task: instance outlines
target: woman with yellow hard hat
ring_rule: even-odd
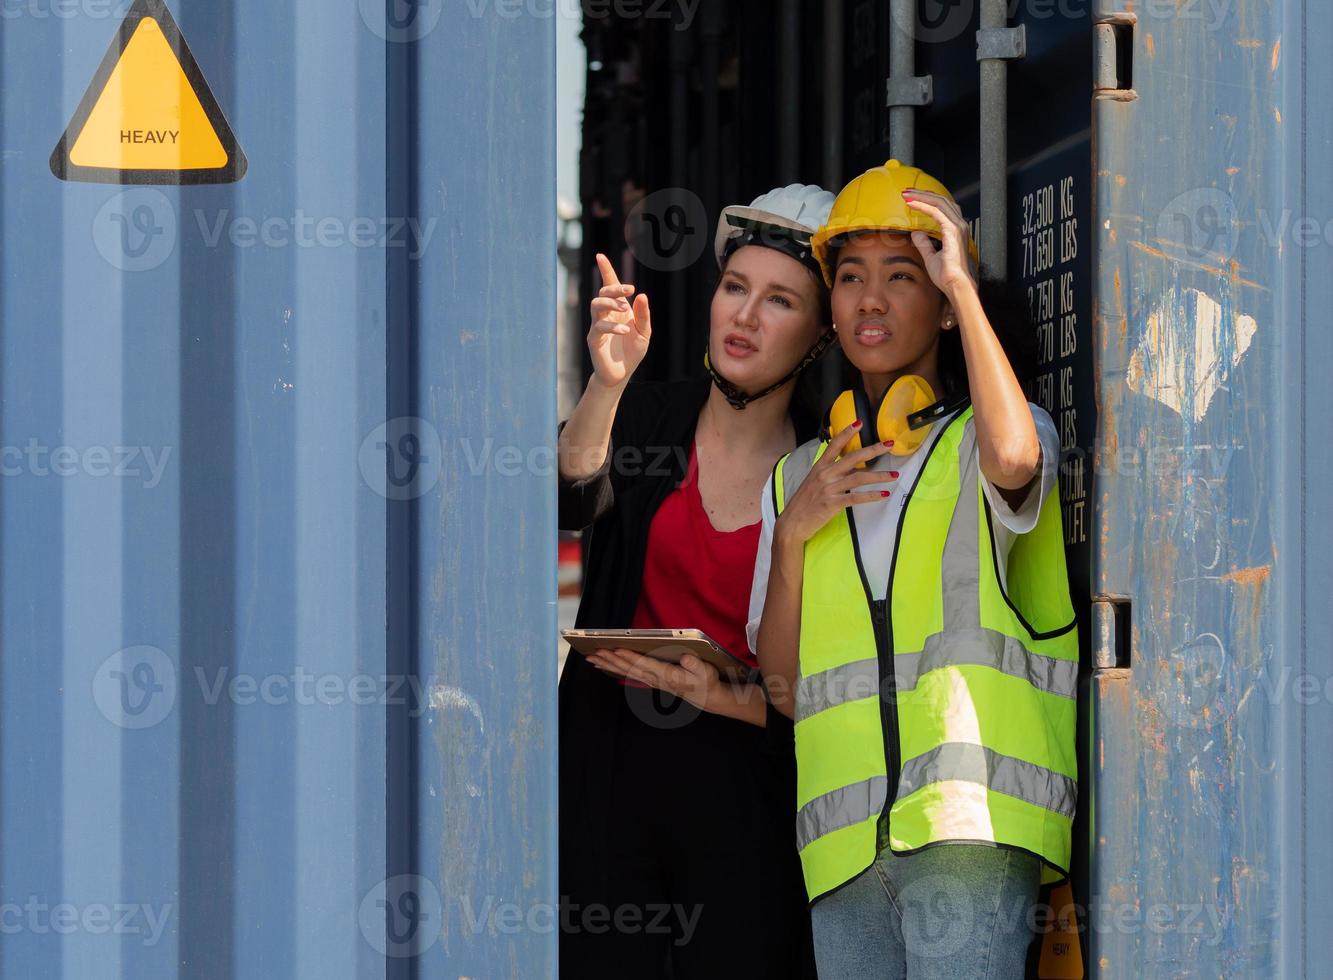
[[[1026,401],[1011,359],[983,308],[969,259],[975,255],[967,226],[949,191],[924,172],[891,160],[848,183],[813,242],[831,293],[837,339],[862,381],[834,403],[828,432],[778,461],[763,503],[760,551],[752,590],[749,634],[774,705],[795,719],[797,833],[821,976],[930,978],[1021,977],[1031,935],[1028,917],[1040,883],[1067,873],[1076,795],[1075,720],[1078,644],[1065,567],[1057,482],[1059,439],[1048,413]]]

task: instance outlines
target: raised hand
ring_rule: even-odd
[[[649,303],[645,293],[636,294],[633,285],[622,284],[609,260],[604,254],[598,253],[595,258],[604,284],[591,303],[592,325],[587,338],[595,378],[607,387],[617,387],[626,384],[645,356],[650,342],[651,324]]]
[[[903,193],[908,207],[936,220],[943,231],[941,247],[937,250],[933,241],[925,232],[917,231],[912,233],[912,240],[922,255],[927,271],[936,287],[947,293],[956,284],[964,279],[969,280],[973,286],[977,286],[977,276],[972,264],[969,247],[970,229],[958,205],[947,198],[934,192],[913,189]]]
[[[880,484],[897,479],[897,473],[892,471],[857,470],[857,464],[871,460],[889,451],[889,444],[878,443],[845,455],[840,455],[859,429],[859,423],[853,423],[834,436],[826,450],[816,462],[780,514],[775,525],[775,532],[793,544],[806,542],[839,512],[853,505],[878,501],[890,495],[890,491],[863,491],[858,488],[871,484]]]

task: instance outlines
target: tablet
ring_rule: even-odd
[[[587,655],[599,648],[623,648],[667,662],[678,663],[685,653],[692,653],[717,668],[721,676],[732,681],[749,682],[758,681],[758,672],[719,645],[700,629],[561,629],[561,635],[578,652]]]

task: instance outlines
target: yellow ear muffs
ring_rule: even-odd
[[[857,402],[860,389],[843,391],[838,397],[829,411],[828,425],[830,438],[842,431],[859,417]],[[861,432],[853,435],[843,453],[854,452],[862,448]]]
[[[913,429],[908,420],[912,416],[938,404],[931,386],[920,376],[908,375],[900,378],[891,386],[873,416],[870,410],[868,400],[860,387],[842,392],[830,408],[828,421],[830,437],[840,432],[859,418],[863,424],[862,431],[853,436],[843,454],[857,451],[872,440],[879,441],[893,440],[891,455],[908,457],[921,446],[930,431],[928,425]]]
[[[877,435],[880,440],[893,440],[890,454],[902,457],[910,456],[921,446],[930,431],[929,426],[913,429],[909,423],[909,417],[934,405],[937,401],[934,391],[924,378],[916,375],[908,375],[900,378],[891,386],[880,405],[877,415]]]

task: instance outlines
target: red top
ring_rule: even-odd
[[[698,628],[731,653],[755,668],[758,663],[749,650],[745,630],[761,525],[760,521],[729,532],[719,532],[713,526],[704,507],[698,486],[696,452],[692,442],[686,476],[683,484],[667,496],[655,514],[649,532],[642,586],[630,628]]]

